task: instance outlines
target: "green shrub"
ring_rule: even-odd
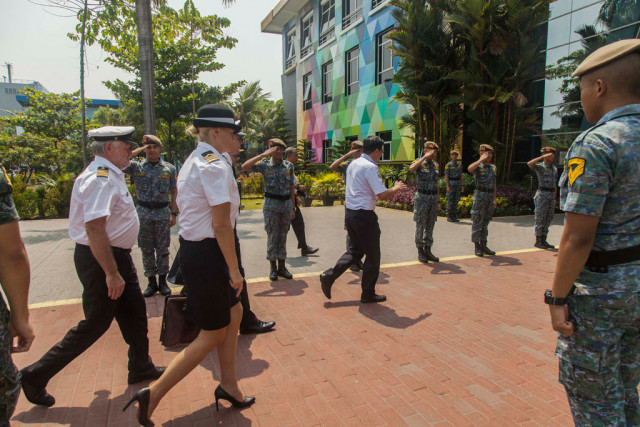
[[[344,197],[345,186],[340,175],[334,172],[327,173],[318,174],[314,180],[309,192],[309,195],[315,198],[332,197],[337,197],[341,198]]]
[[[12,197],[17,210],[19,214],[22,219],[32,219],[37,217],[39,213],[38,210],[38,195],[35,190],[27,189],[21,192],[13,192]]]
[[[264,191],[264,184],[262,175],[258,173],[252,173],[247,176],[239,176],[239,183],[241,184],[242,188],[243,195],[261,195]]]

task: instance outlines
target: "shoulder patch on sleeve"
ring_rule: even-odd
[[[567,164],[568,168],[568,178],[570,186],[572,186],[576,179],[584,173],[586,163],[585,159],[579,158],[573,158],[568,160]]]
[[[208,164],[219,160],[219,158],[216,154],[211,151],[207,151],[203,153],[202,152],[202,156]]]
[[[101,166],[97,168],[96,176],[99,177],[103,177],[108,178],[109,174],[109,169],[106,167]]]

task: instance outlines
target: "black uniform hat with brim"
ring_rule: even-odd
[[[226,104],[208,104],[198,108],[197,117],[193,119],[193,124],[196,128],[213,127],[221,127],[230,128],[237,132],[241,131],[241,127],[236,124],[233,112]]]

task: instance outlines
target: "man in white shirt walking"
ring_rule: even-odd
[[[350,242],[348,251],[339,259],[334,267],[327,270],[320,275],[322,291],[327,298],[331,300],[331,288],[336,279],[355,262],[366,256],[363,272],[361,285],[362,289],[361,298],[361,303],[374,303],[386,301],[386,296],[375,294],[375,287],[380,267],[380,229],[377,216],[374,211],[377,199],[390,200],[397,192],[406,188],[405,184],[397,181],[392,188],[388,189],[383,184],[377,164],[381,157],[384,143],[380,137],[370,136],[363,141],[363,155],[352,162],[347,170],[345,200],[346,210],[345,219]]]

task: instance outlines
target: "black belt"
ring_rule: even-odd
[[[170,204],[167,202],[148,202],[137,200],[137,205],[147,208],[152,209],[161,209],[166,207]]]
[[[555,192],[555,188],[549,187],[539,187],[538,189],[539,191],[548,192]]]
[[[608,251],[591,251],[585,266],[588,270],[593,272],[604,273],[608,272],[608,266],[628,263],[633,261],[640,260],[640,245],[636,245],[636,246],[620,249]]]
[[[494,188],[482,187],[476,187],[475,190],[478,191],[483,192],[492,193],[494,192]]]
[[[290,195],[279,195],[271,193],[265,192],[264,196],[267,198],[275,199],[280,200],[288,200],[291,198]]]
[[[428,195],[437,195],[438,193],[438,191],[436,190],[429,190],[431,191],[422,190],[418,189],[417,191],[421,194]]]
[[[114,254],[127,254],[131,253],[131,249],[128,249],[111,246],[110,248]],[[78,243],[76,243],[76,247],[77,247],[82,250],[86,251],[91,252],[90,246]]]
[[[449,177],[449,181],[458,181],[462,178],[460,177]]]

